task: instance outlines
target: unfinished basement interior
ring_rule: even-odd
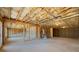
[[[77,7],[0,7],[0,52],[79,52],[79,8]]]

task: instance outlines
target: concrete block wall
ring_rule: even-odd
[[[79,38],[79,28],[69,28],[67,29],[59,29],[59,36],[66,37],[75,38]]]
[[[55,30],[59,33],[54,32],[55,35],[59,35],[58,36],[58,37],[62,37],[73,38],[79,38],[79,28],[62,28]],[[56,36],[56,37],[57,37],[57,36]]]

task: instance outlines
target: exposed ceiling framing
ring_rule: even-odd
[[[10,21],[12,17],[13,19],[22,21],[34,24],[45,25],[56,27],[56,26],[59,27],[61,26],[62,28],[62,26],[73,27],[73,23],[76,22],[76,19],[72,19],[71,18],[75,17],[79,17],[79,8],[75,7],[1,7],[0,10],[0,14],[1,16],[0,17],[6,17],[10,19]],[[71,20],[69,20],[70,18]],[[79,20],[78,21],[79,23]]]

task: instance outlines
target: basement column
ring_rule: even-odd
[[[29,41],[30,39],[30,24],[28,24],[29,31],[28,35],[29,33]]]
[[[38,28],[36,24],[36,40],[38,37]]]
[[[40,39],[40,26],[38,26],[38,39]]]
[[[5,43],[5,36],[4,33],[5,35],[4,28],[5,30],[5,25],[4,24],[5,20],[2,20],[2,47]]]
[[[9,29],[8,26],[6,30],[7,36],[6,38],[8,39],[9,37],[10,32],[9,34]]]
[[[26,31],[25,24],[21,24],[23,25],[23,32],[24,42],[26,38],[25,39],[26,33]]]
[[[39,31],[39,27],[40,26],[36,25],[36,39],[39,39],[39,33],[40,35]]]
[[[0,49],[2,45],[2,23],[0,19],[0,28],[1,26],[0,31]]]
[[[50,30],[51,40],[53,37],[53,28],[51,26]]]

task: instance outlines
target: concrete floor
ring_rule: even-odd
[[[0,51],[11,52],[79,52],[79,39],[63,38],[58,38],[56,37],[52,39],[48,39],[44,38],[39,40],[16,40],[12,41],[8,44],[5,46],[4,46],[3,50]]]

